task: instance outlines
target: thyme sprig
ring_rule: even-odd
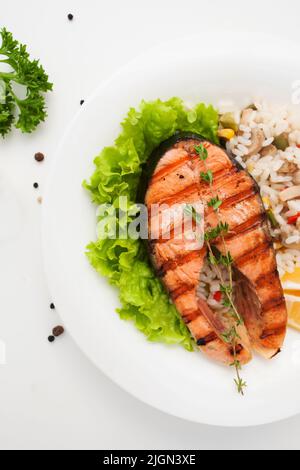
[[[221,235],[228,232],[229,228],[228,224],[227,223],[219,222],[217,226],[215,228],[211,229],[208,230],[205,234],[205,239],[206,241],[210,241],[215,239],[219,237]]]
[[[220,200],[218,195],[215,197],[211,198],[210,202],[209,200],[207,204],[210,208],[211,207],[215,210],[216,210],[222,205],[222,201]]]
[[[209,185],[211,195],[211,199],[207,203],[208,207],[212,208],[216,214],[218,223],[215,228],[207,230],[204,237],[208,250],[208,261],[214,268],[221,283],[220,289],[224,297],[222,304],[228,308],[228,314],[234,318],[236,324],[220,336],[226,343],[232,345],[234,360],[231,366],[235,368],[236,376],[234,380],[238,393],[244,396],[244,390],[247,385],[240,375],[241,368],[241,364],[237,357],[237,348],[239,340],[238,327],[243,324],[243,320],[238,311],[234,303],[233,296],[233,279],[232,270],[233,258],[227,248],[225,237],[229,230],[228,224],[221,221],[219,212],[222,202],[218,195],[213,194],[213,175],[212,170],[208,169],[206,161],[208,157],[208,152],[202,143],[199,145],[195,146],[195,150],[205,167],[205,172],[200,172],[200,178]],[[215,255],[210,242],[220,237],[223,246],[224,254]],[[229,284],[225,283],[220,266],[223,266],[228,270]]]

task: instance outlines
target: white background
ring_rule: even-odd
[[[55,85],[54,91],[48,98],[49,118],[34,135],[26,136],[14,131],[5,141],[0,141],[0,339],[6,343],[6,365],[0,365],[0,449],[79,449],[84,448],[115,449],[300,449],[300,416],[272,425],[246,429],[227,429],[198,425],[173,418],[144,405],[122,391],[90,364],[66,333],[53,344],[46,342],[51,328],[60,322],[58,312],[49,310],[50,299],[43,273],[40,236],[41,208],[36,197],[42,196],[56,146],[66,126],[78,108],[80,100],[88,96],[101,81],[142,51],[162,41],[185,36],[198,31],[219,30],[259,31],[275,33],[300,42],[300,4],[295,0],[289,0],[284,3],[267,0],[244,3],[239,0],[179,0],[84,0],[64,0],[49,2],[34,0],[5,2],[0,0],[0,27],[5,26],[19,39],[28,44],[32,55],[40,58]],[[46,154],[46,161],[40,165],[32,157],[38,150]],[[67,21],[68,12],[75,14],[73,22]],[[33,190],[34,181],[40,182],[40,190]]]

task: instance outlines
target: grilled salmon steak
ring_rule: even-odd
[[[151,260],[169,295],[201,350],[210,357],[227,365],[232,364],[234,356],[243,364],[251,361],[253,349],[266,358],[271,358],[280,351],[286,334],[287,314],[285,301],[277,269],[274,249],[268,228],[266,215],[257,185],[247,171],[240,166],[220,147],[195,135],[184,135],[180,134],[166,141],[153,153],[150,166],[146,169],[148,182],[145,198],[149,216],[149,247]],[[198,288],[207,255],[207,248],[205,244],[199,245],[184,234],[181,238],[175,236],[176,228],[176,216],[167,224],[163,224],[164,213],[171,206],[178,204],[200,204],[204,207],[204,229],[209,230],[215,228],[220,221],[228,224],[229,229],[225,236],[225,247],[219,237],[211,241],[211,245],[222,254],[226,254],[225,248],[231,253],[235,277],[234,292],[234,303],[245,324],[238,327],[239,343],[234,352],[232,346],[224,340],[224,334],[230,327],[230,320],[224,318],[210,307],[198,294]],[[212,192],[222,201],[218,214],[208,205]],[[204,165],[195,149],[201,143],[206,148],[208,156]],[[213,179],[211,188],[199,175],[208,170],[212,171]]]

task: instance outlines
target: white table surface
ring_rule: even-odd
[[[300,42],[300,4],[295,0],[289,0],[285,3],[268,0],[244,3],[239,0],[211,0],[207,2],[199,0],[85,0],[63,0],[50,2],[14,0],[1,5],[0,27],[5,26],[19,39],[28,44],[32,54],[40,59],[55,85],[54,91],[48,98],[49,119],[31,137],[14,132],[4,141],[0,141],[0,274],[1,290],[0,339],[6,344],[6,365],[0,365],[0,449],[207,449],[300,449],[300,416],[267,426],[244,429],[231,429],[217,428],[186,422],[166,415],[139,402],[120,389],[104,376],[87,360],[67,333],[53,344],[46,342],[51,328],[60,322],[58,312],[49,309],[50,298],[43,272],[40,231],[41,209],[36,197],[42,196],[56,146],[66,126],[78,108],[80,100],[88,96],[99,83],[122,65],[142,51],[165,40],[204,30],[232,30],[273,32]],[[38,150],[46,154],[46,161],[40,165],[32,157]],[[73,22],[67,21],[68,12],[75,14]],[[34,190],[32,184],[39,181],[40,189]]]

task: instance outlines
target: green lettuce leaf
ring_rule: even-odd
[[[177,131],[193,132],[217,143],[218,114],[215,109],[202,103],[198,104],[192,109],[187,109],[180,98],[174,97],[166,101],[157,100],[150,102],[143,101],[138,109],[131,108],[121,125],[122,130],[115,142],[114,146],[104,148],[94,161],[96,170],[90,179],[82,184],[90,192],[92,201],[97,204],[111,204],[118,209],[120,196],[128,196],[129,204],[134,204],[140,177],[142,164],[147,161],[154,149],[163,141],[169,138]],[[193,350],[193,341],[188,330],[165,291],[160,281],[156,276],[149,262],[144,243],[140,240],[100,238],[95,242],[90,243],[87,248],[87,256],[92,266],[102,275],[106,276],[113,285],[117,286],[122,307],[117,311],[122,319],[133,321],[136,327],[147,336],[148,340],[173,344],[180,344],[188,350]],[[107,234],[112,233],[113,222],[120,227],[125,221],[109,219],[106,229]],[[100,223],[106,214],[97,218]],[[135,216],[129,215],[126,224]]]

